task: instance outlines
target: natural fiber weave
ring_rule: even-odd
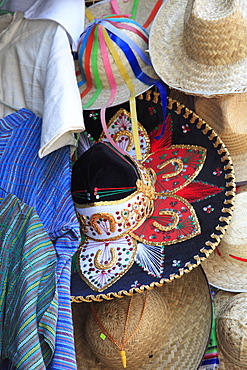
[[[219,135],[229,151],[232,159],[235,171],[236,183],[240,182],[247,181],[247,168],[246,164],[247,158],[247,126],[246,122],[247,100],[247,93],[241,93],[243,94],[231,95],[208,99],[204,97],[195,97],[194,101],[195,107],[195,112],[207,122]]]
[[[247,186],[241,186],[236,196],[235,205],[231,221],[220,243],[214,252],[207,259],[202,262],[202,266],[206,274],[210,284],[220,289],[235,292],[247,292],[247,211]]]
[[[132,340],[129,350],[126,344],[127,368],[145,370],[197,370],[206,349],[211,327],[211,300],[208,285],[203,271],[200,266],[181,278],[166,284],[162,287],[148,291],[146,316],[140,326],[144,325]],[[78,370],[112,370],[113,368],[103,364],[95,355],[87,342],[85,331],[95,347],[101,339],[96,337],[90,328],[91,313],[90,304],[86,303],[72,304],[74,324],[76,352]],[[128,301],[128,296],[121,299],[99,303],[94,303],[95,307],[103,312],[109,307],[108,315],[112,315],[119,320],[119,325],[122,325],[122,319],[125,323],[126,312],[123,316],[116,316],[122,313],[122,307],[126,304],[124,300]],[[142,310],[142,302],[144,294],[137,294],[138,311]],[[115,346],[109,350],[115,351],[115,357],[119,358],[119,349]],[[109,345],[108,338],[100,346]],[[139,350],[144,357],[140,359]],[[120,370],[123,367],[119,366],[114,368]],[[98,328],[94,325],[94,330],[98,332]],[[141,350],[142,344],[146,349]],[[143,367],[139,364],[144,361]],[[113,304],[116,309],[111,308]],[[138,312],[136,320],[138,322]],[[160,328],[158,323],[160,319]],[[117,332],[113,335],[117,336]]]
[[[152,11],[157,0],[139,0],[139,2],[135,17],[135,21],[139,23],[143,26],[147,20]],[[95,18],[100,18],[105,15],[112,14],[111,4],[110,0],[105,0],[98,2],[95,1],[94,5],[90,6],[89,9],[92,14]],[[132,0],[117,0],[117,4],[122,15],[132,14],[133,5],[134,1]],[[87,25],[89,22],[86,17],[85,24]],[[147,29],[148,30],[150,29],[150,25]]]
[[[223,94],[247,92],[247,70],[246,66],[247,58],[247,0],[239,1],[213,0],[209,2],[205,0],[168,0],[162,6],[156,16],[151,28],[149,47],[151,59],[155,70],[160,77],[169,86],[193,95],[212,96]]]
[[[247,328],[246,324],[247,318],[247,293],[240,293],[230,297],[219,297],[216,305],[220,303],[221,307],[217,308],[216,323],[217,338],[220,355],[220,369],[229,370],[240,370],[247,369]],[[223,299],[223,303],[219,302]]]
[[[135,294],[133,297],[133,302],[131,306],[126,338],[127,340],[134,332],[134,334],[124,347],[127,354],[127,362],[128,368],[135,369],[136,365],[141,366],[146,360],[146,353],[152,353],[157,343],[165,332],[168,337],[170,333],[170,326],[169,318],[166,314],[169,309],[158,288],[148,292],[145,310],[141,321],[141,313],[144,304],[145,294]],[[103,323],[107,330],[119,344],[123,340],[123,336],[126,319],[126,315],[130,298],[127,297],[121,300],[117,299],[109,302],[94,303],[97,315]],[[104,363],[108,366],[117,369],[121,368],[121,360],[119,354],[119,349],[108,338],[100,341],[99,336],[102,331],[95,320],[91,312],[87,319],[85,330],[87,342],[94,354]],[[138,326],[138,330],[135,331]]]

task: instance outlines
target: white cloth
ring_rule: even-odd
[[[20,0],[7,0],[2,8],[3,9],[13,11],[21,11],[25,13],[24,17],[28,19],[46,19],[53,20],[63,26],[68,34],[69,38],[73,51],[77,51],[77,48],[80,35],[84,30],[85,16],[85,0]]]
[[[0,16],[0,98],[19,109],[25,107],[43,119],[39,156],[42,157],[57,149],[66,145],[71,145],[73,150],[77,144],[73,133],[84,131],[84,123],[80,95],[76,80],[74,63],[67,34],[63,27],[54,21],[46,20],[32,20],[23,18],[23,12],[17,12],[13,15],[9,14]],[[0,119],[14,111],[0,103]]]

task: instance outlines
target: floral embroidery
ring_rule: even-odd
[[[154,115],[156,112],[155,108],[152,106],[153,107],[148,107],[148,110],[150,115]]]
[[[133,284],[131,284],[131,288],[138,288],[136,287],[141,286],[141,284],[137,281],[139,280],[135,280]]]
[[[98,113],[92,110],[91,112],[90,110],[89,118],[93,118],[91,119],[96,120],[98,116]]]
[[[125,109],[121,108],[112,118],[109,122],[107,126],[108,128],[108,132],[112,138],[118,145],[120,147],[127,153],[134,158],[136,158],[136,154],[132,130],[132,122],[130,117],[130,113],[128,113]],[[145,158],[149,152],[150,148],[150,141],[147,133],[144,127],[138,122],[138,133],[142,158]],[[103,131],[98,141],[108,141]]]
[[[220,168],[217,167],[215,170],[214,172],[213,170],[213,175],[214,175],[218,177],[222,174],[222,170],[221,172]]]
[[[187,133],[190,132],[190,129],[188,124],[184,124],[186,125],[182,125],[182,129],[183,133]]]
[[[210,213],[214,211],[214,209],[211,205],[207,205],[209,206],[203,207],[203,211],[207,212],[205,213]]]
[[[182,260],[173,260],[172,263],[173,261],[172,266],[175,267],[180,267],[181,261]]]

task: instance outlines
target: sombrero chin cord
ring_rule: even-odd
[[[131,306],[133,302],[134,295],[131,296],[130,299],[126,316],[126,320],[125,324],[123,337],[122,342],[121,344],[117,342],[115,338],[109,333],[100,319],[97,315],[93,302],[90,303],[93,316],[94,316],[95,320],[105,336],[112,342],[120,349],[120,354],[122,362],[123,368],[127,368],[127,361],[126,352],[124,348],[127,343],[134,335],[137,331],[143,318],[144,313],[146,306],[147,297],[148,291],[145,291],[145,295],[142,309],[139,321],[135,329],[131,335],[126,339],[128,323],[129,322],[130,312]]]

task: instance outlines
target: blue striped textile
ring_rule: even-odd
[[[69,146],[63,147],[40,159],[38,155],[40,144],[42,119],[25,108],[0,120],[0,187],[9,193],[15,194],[22,201],[35,208],[50,238],[53,242],[58,256],[57,269],[57,282],[59,309],[56,336],[56,343],[54,356],[50,370],[76,370],[76,365],[70,295],[71,258],[78,248],[80,241],[80,231],[71,194],[71,175],[72,167]],[[5,193],[0,190],[0,196]]]
[[[58,300],[56,288],[56,264],[57,260],[54,248],[35,210],[19,200],[16,196],[10,194],[4,199],[0,201],[0,299],[0,347],[1,359],[8,358],[17,369],[24,370],[44,370],[50,362],[54,353],[56,329],[58,310]]]

